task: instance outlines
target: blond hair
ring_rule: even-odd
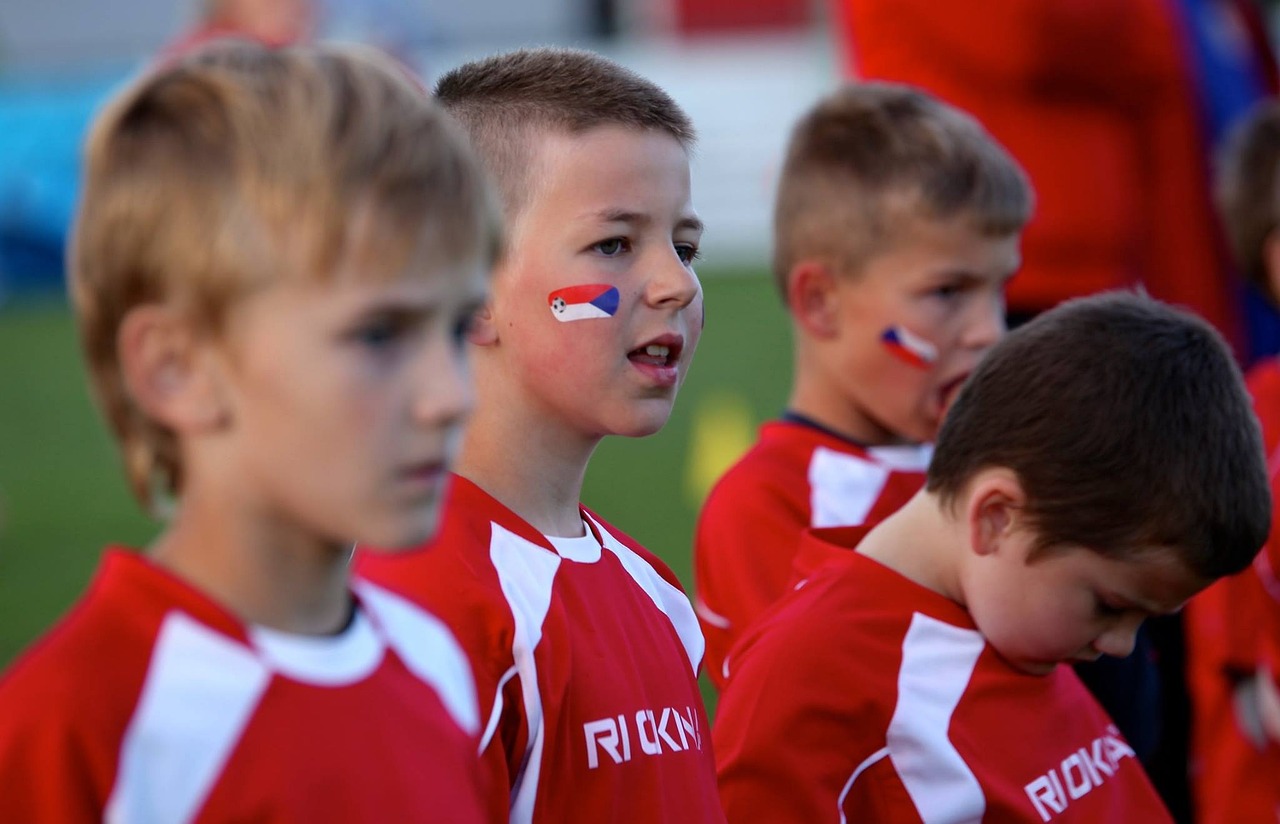
[[[509,219],[528,203],[531,164],[535,138],[547,131],[575,135],[607,124],[668,134],[689,151],[696,137],[690,119],[665,91],[640,75],[604,57],[588,51],[559,48],[540,48],[511,51],[461,65],[440,77],[434,95],[464,127],[501,191]]]
[[[971,220],[975,232],[994,238],[1019,232],[1031,216],[1033,197],[1029,182],[1018,164],[972,117],[910,86],[870,81],[847,85],[819,101],[793,128],[779,182],[774,215],[774,272],[785,301],[788,275],[795,263],[818,258],[844,273],[857,273],[870,257],[883,251],[892,239],[894,227],[914,217],[945,221],[962,215]]]
[[[128,395],[118,357],[116,337],[127,312],[145,303],[167,303],[180,309],[200,334],[218,334],[234,302],[254,291],[288,279],[324,281],[334,278],[340,261],[367,279],[384,280],[476,260],[495,261],[501,246],[499,215],[483,174],[459,131],[402,68],[374,52],[326,47],[268,48],[246,42],[223,42],[191,54],[146,75],[112,99],[94,122],[86,145],[86,180],[71,242],[69,285],[95,395],[122,449],[130,484],[143,505],[150,505],[156,487],[175,494],[181,491],[182,471],[175,435],[142,412]]]

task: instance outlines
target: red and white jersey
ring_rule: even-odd
[[[333,637],[299,637],[247,625],[185,583],[132,552],[109,551],[90,590],[69,615],[20,660],[0,683],[0,820],[7,822],[109,822],[115,824],[214,822],[483,821],[487,786],[476,756],[479,716],[470,669],[456,640],[440,622],[402,598],[369,583],[353,583],[358,608],[348,629]]]
[[[721,793],[730,822],[771,824],[872,821],[885,823],[1014,822],[1078,822],[1090,824],[1155,824],[1171,820],[1128,744],[1068,666],[1039,677],[1013,669],[988,645],[963,607],[852,550],[866,529],[809,530],[802,540],[848,551],[844,559],[829,562],[751,628],[737,648],[719,708],[714,735]]]
[[[483,759],[494,784],[511,792],[494,794],[490,820],[547,824],[678,821],[691,823],[724,821],[717,796],[709,730],[695,676],[704,646],[692,608],[673,574],[663,563],[583,508],[586,535],[579,539],[548,538],[470,481],[454,476],[440,534],[427,552],[358,555],[360,573],[423,603],[450,625],[473,660],[485,725],[481,745]]]
[[[932,445],[864,447],[806,422],[785,420],[764,424],[756,445],[718,481],[701,509],[695,536],[694,562],[697,611],[707,643],[706,670],[713,683],[723,689],[725,658],[744,630],[773,603],[790,590],[797,574],[793,564],[802,530],[811,527],[874,525],[901,507],[924,485],[925,473],[932,454]]]

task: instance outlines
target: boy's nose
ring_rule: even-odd
[[[1111,656],[1123,658],[1132,653],[1136,642],[1136,635],[1142,620],[1140,616],[1126,616],[1108,629],[1094,641],[1094,646],[1098,651]]]
[[[986,349],[992,347],[1002,338],[1006,331],[1005,316],[1005,308],[1003,298],[985,300],[975,307],[967,330],[966,341],[969,347],[976,349]]]
[[[413,412],[415,419],[421,423],[429,425],[443,425],[463,420],[470,414],[474,401],[473,385],[465,350],[457,351],[451,346],[445,346],[439,351],[421,359],[421,368],[417,371]]]
[[[653,306],[672,305],[682,308],[692,303],[700,292],[700,282],[691,268],[685,264],[673,250],[669,257],[659,263],[648,283],[646,291],[646,299]]]

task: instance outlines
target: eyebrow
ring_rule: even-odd
[[[643,226],[653,222],[652,217],[645,213],[630,211],[623,209],[607,209],[594,213],[591,217],[603,222],[615,222],[626,223]],[[705,228],[705,223],[696,217],[686,216],[677,221],[676,228],[702,232]]]

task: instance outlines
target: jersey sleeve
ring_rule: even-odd
[[[793,575],[792,565],[800,534],[807,525],[807,514],[766,483],[752,483],[738,477],[726,477],[710,494],[700,514],[695,532],[694,559],[695,599],[699,621],[706,640],[705,670],[716,688],[724,687],[723,665],[728,652],[749,624],[788,591]]]
[[[55,822],[71,824],[102,821],[113,757],[107,752],[94,752],[85,729],[76,720],[73,714],[80,701],[91,700],[87,695],[73,696],[55,684],[42,684],[36,674],[29,670],[12,675],[0,684],[0,822]]]
[[[859,673],[849,671],[846,657],[833,653],[826,630],[788,610],[786,621],[777,620],[783,612],[770,617],[767,627],[757,627],[735,652],[735,665],[721,699],[713,732],[721,798],[730,824],[782,824],[841,820],[841,807],[860,765],[874,763],[874,756],[883,746],[884,724],[878,719],[873,700],[859,700],[864,680]]]

